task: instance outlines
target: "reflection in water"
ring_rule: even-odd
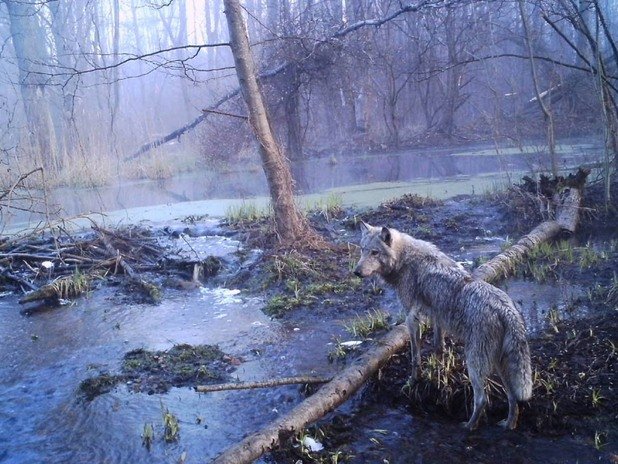
[[[503,150],[498,155],[491,146],[467,148],[456,153],[451,149],[415,150],[386,154],[365,154],[311,159],[296,165],[294,171],[298,193],[315,194],[329,191],[344,192],[354,191],[358,193],[362,191],[361,186],[366,185],[373,191],[379,183],[381,191],[387,191],[397,188],[404,194],[407,190],[427,195],[445,196],[461,193],[481,192],[489,177],[494,183],[502,181],[507,174],[528,173],[534,168],[539,169],[545,161],[546,156],[537,150]],[[154,181],[122,181],[115,186],[86,189],[59,188],[50,193],[49,204],[58,204],[62,209],[60,216],[74,216],[99,211],[113,211],[146,206],[175,204],[182,202],[210,201],[215,203],[231,199],[265,197],[269,194],[262,169],[240,170],[221,172],[203,171],[186,173],[170,179]],[[561,157],[560,165],[565,169],[594,161],[595,145],[588,143],[560,146],[558,152]],[[11,217],[5,215],[2,219],[5,226],[28,222],[37,222],[45,219],[44,215],[14,211]],[[430,190],[430,186],[438,182],[466,182],[470,185],[462,192],[457,189],[455,193]],[[225,214],[225,209],[212,204],[207,210],[212,215]],[[385,198],[382,193],[369,204],[365,198],[361,203],[376,205]],[[485,184],[479,185],[476,176],[484,176]],[[343,198],[353,204],[354,198]]]

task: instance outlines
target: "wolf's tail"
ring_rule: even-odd
[[[525,325],[523,319],[515,307],[511,306],[511,310],[504,314],[505,332],[502,349],[503,355],[503,365],[514,393],[519,401],[524,401],[529,400],[532,394],[532,376],[529,345],[527,341]]]

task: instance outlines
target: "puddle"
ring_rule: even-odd
[[[524,316],[528,330],[532,336],[561,320],[580,319],[589,315],[589,309],[580,303],[574,304],[575,300],[586,296],[586,290],[582,287],[563,280],[544,284],[529,281],[509,279],[501,286],[516,303]]]

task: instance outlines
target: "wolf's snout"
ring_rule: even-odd
[[[355,275],[359,277],[363,277],[362,273],[357,267],[353,272]]]

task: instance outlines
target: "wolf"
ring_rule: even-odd
[[[353,273],[362,278],[377,275],[396,290],[399,299],[407,313],[406,322],[410,335],[412,370],[411,380],[415,382],[420,363],[419,316],[427,317],[442,330],[463,343],[465,358],[474,396],[473,412],[465,427],[470,430],[476,429],[487,402],[484,386],[488,376],[497,371],[507,393],[509,406],[508,417],[499,424],[509,429],[516,429],[519,412],[518,402],[530,399],[532,392],[532,381],[530,355],[524,320],[511,299],[506,293],[484,281],[474,280],[465,269],[441,251],[432,243],[414,238],[393,228],[377,227],[361,222],[361,257]]]

